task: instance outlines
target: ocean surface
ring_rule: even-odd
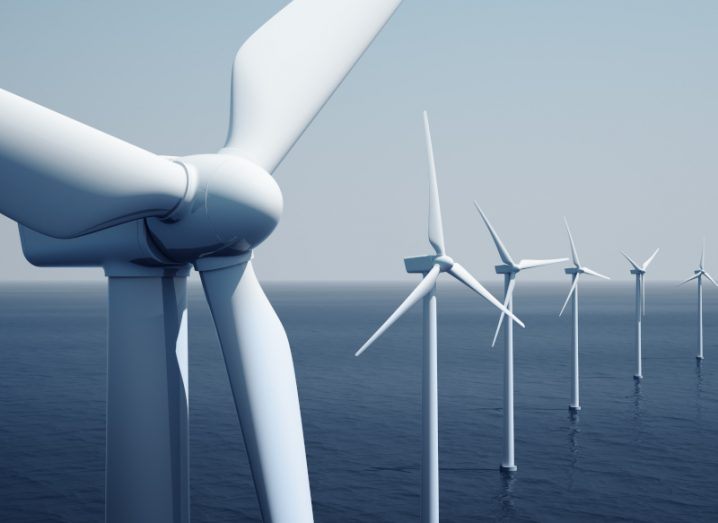
[[[644,322],[644,381],[634,384],[634,308],[632,283],[590,283],[581,287],[581,329],[582,411],[575,419],[568,413],[571,318],[557,316],[569,283],[558,284],[518,283],[514,309],[528,326],[515,332],[516,438],[517,473],[510,478],[500,475],[502,411],[503,348],[489,348],[497,313],[466,289],[450,283],[439,287],[439,379],[441,515],[445,522],[504,521],[576,522],[599,521],[691,522],[718,520],[718,289],[705,288],[705,359],[699,367],[695,358],[696,305],[694,287],[647,282],[647,316]],[[352,354],[411,290],[408,285],[267,285],[268,293],[286,327],[293,349],[300,393],[316,522],[417,522],[420,504],[420,438],[421,306],[414,309],[359,359]],[[99,522],[103,520],[104,471],[106,291],[100,284],[0,285],[0,522]],[[192,522],[259,521],[259,511],[219,346],[200,286],[192,286],[190,300],[191,497]]]

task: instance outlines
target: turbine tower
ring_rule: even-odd
[[[500,470],[504,472],[513,472],[517,470],[514,453],[514,378],[513,349],[513,322],[510,318],[506,321],[504,339],[505,343],[504,378],[504,434],[503,455]],[[559,263],[567,260],[567,258],[538,260],[532,259],[523,259],[516,263],[477,202],[474,203],[496,246],[500,258],[503,264],[495,266],[496,274],[504,274],[504,304],[509,311],[513,312],[513,293],[517,276],[522,270]],[[492,343],[493,348],[500,333],[505,314],[502,312],[500,316]]]
[[[425,523],[439,523],[438,415],[437,366],[437,315],[436,282],[441,273],[446,272],[464,284],[514,319],[523,327],[522,323],[495,298],[463,267],[446,254],[433,150],[427,113],[424,111],[424,124],[429,166],[429,212],[428,239],[436,254],[404,259],[407,272],[422,274],[423,278],[419,284],[402,303],[354,355],[359,356],[368,348],[390,327],[414,305],[423,299],[423,326],[422,433],[422,497],[421,520]]]
[[[575,412],[581,410],[579,394],[579,353],[578,330],[578,285],[580,274],[587,274],[608,280],[610,278],[582,265],[579,259],[575,245],[567,220],[564,217],[564,220],[570,243],[573,266],[568,268],[564,269],[565,273],[571,275],[572,279],[572,283],[568,294],[559,314],[562,315],[570,299],[573,297],[572,304],[573,321],[572,328],[572,353],[571,376],[571,392],[569,410]]]
[[[648,267],[659,251],[657,248],[652,255],[640,266],[626,254],[622,252],[623,256],[628,260],[632,267],[630,273],[636,276],[636,287],[635,291],[636,301],[636,371],[633,378],[637,380],[642,380],[642,319],[645,315],[645,285],[644,278]]]
[[[718,286],[718,284],[712,276],[704,270],[705,246],[705,241],[703,241],[699,268],[695,270],[693,276],[680,283],[682,285],[692,280],[697,280],[698,298],[698,333],[697,338],[698,352],[696,357],[699,361],[704,359],[703,350],[703,296],[702,279],[704,276],[715,285]]]
[[[283,201],[272,173],[396,9],[401,0],[293,0],[246,40],[234,59],[228,139],[218,153],[171,158],[158,156],[1,89],[0,95],[0,212],[19,223],[24,256],[36,266],[102,266],[108,279],[108,374],[106,476],[106,521],[111,522],[189,522],[187,306],[186,279],[192,265],[199,272],[220,341],[264,522],[306,523],[313,520],[302,427],[292,358],[285,330],[257,280],[252,263],[253,249],[272,233],[282,213]]]

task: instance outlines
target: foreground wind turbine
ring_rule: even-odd
[[[635,292],[636,296],[636,372],[633,377],[637,380],[642,379],[642,319],[645,315],[645,285],[644,278],[647,268],[653,260],[659,251],[657,248],[652,255],[640,266],[626,254],[622,252],[623,256],[628,260],[632,267],[630,273],[635,275],[636,281],[636,288]]]
[[[359,356],[370,346],[392,325],[414,305],[423,299],[423,369],[422,404],[423,408],[422,425],[422,499],[421,518],[424,523],[439,523],[438,415],[437,366],[437,320],[436,283],[440,273],[447,272],[515,320],[522,326],[524,325],[495,298],[463,267],[446,254],[433,150],[427,113],[424,112],[424,127],[429,166],[429,214],[428,239],[436,254],[405,259],[406,272],[423,274],[423,278],[419,284],[402,303],[354,355]]]
[[[186,279],[192,264],[199,272],[219,337],[264,520],[268,522],[306,523],[313,520],[302,428],[293,363],[285,331],[258,282],[252,264],[252,251],[275,229],[283,208],[281,191],[271,174],[399,5],[400,0],[296,0],[288,4],[247,40],[235,57],[232,79],[229,131],[225,146],[217,153],[175,158],[163,158],[0,89],[0,212],[19,222],[24,253],[31,263],[41,266],[101,266],[109,279],[106,518],[109,522],[188,522],[188,396]]]
[[[569,299],[573,296],[572,307],[573,318],[572,335],[572,363],[571,367],[572,371],[570,404],[569,409],[574,412],[581,410],[579,395],[579,355],[578,332],[578,285],[580,274],[587,274],[608,280],[610,278],[599,273],[581,264],[577,252],[575,245],[567,220],[564,220],[570,243],[572,259],[574,266],[564,269],[565,273],[572,276],[572,283],[568,294],[559,314],[562,315],[568,303]]]
[[[512,472],[517,470],[514,457],[514,408],[513,361],[513,321],[510,317],[505,324],[505,354],[504,377],[504,435],[503,456],[500,470],[507,472]],[[517,264],[513,259],[477,202],[474,203],[495,244],[503,264],[495,266],[496,274],[504,274],[504,304],[508,310],[513,312],[513,295],[516,279],[520,271],[527,269],[559,263],[567,260],[567,258],[539,260],[530,259],[520,260]],[[492,343],[492,348],[497,341],[505,314],[502,310]]]
[[[697,280],[698,298],[698,335],[697,339],[698,349],[697,359],[700,360],[704,359],[703,352],[703,298],[702,279],[704,276],[715,285],[718,286],[718,284],[714,278],[704,270],[705,246],[705,242],[703,242],[699,267],[695,272],[693,276],[681,282],[681,285],[693,280]]]

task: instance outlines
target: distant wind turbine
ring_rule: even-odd
[[[627,259],[633,268],[629,272],[635,275],[636,279],[636,372],[633,377],[637,380],[642,379],[642,361],[641,348],[642,342],[642,319],[645,315],[645,286],[644,277],[648,267],[659,251],[657,248],[652,255],[640,266],[626,254],[622,252],[623,256]]]
[[[578,332],[578,282],[581,274],[586,274],[609,280],[610,278],[582,265],[579,259],[575,245],[567,220],[564,220],[570,243],[573,266],[568,268],[564,269],[565,273],[572,276],[572,284],[566,299],[558,316],[562,315],[571,297],[573,297],[572,306],[573,316],[572,339],[572,366],[571,395],[569,409],[575,412],[581,410],[579,395],[579,355]]]
[[[514,396],[513,373],[513,322],[510,317],[505,326],[505,354],[504,377],[504,435],[503,456],[500,470],[507,472],[517,471],[514,455]],[[494,242],[503,264],[495,266],[496,274],[504,274],[504,304],[509,311],[513,311],[513,295],[516,279],[520,271],[527,269],[559,263],[567,260],[567,258],[539,260],[530,259],[520,260],[517,264],[513,259],[477,202],[474,203]],[[498,339],[505,313],[502,311],[492,343],[492,348]]]
[[[692,280],[697,280],[698,296],[698,337],[697,341],[698,345],[698,353],[696,357],[699,360],[703,360],[703,298],[702,279],[704,276],[710,280],[714,285],[718,286],[718,284],[712,276],[704,270],[705,250],[705,241],[703,241],[699,268],[693,272],[695,275],[680,283],[682,285]]]
[[[439,523],[438,415],[437,366],[437,316],[436,283],[440,273],[447,272],[508,315],[523,327],[523,323],[519,320],[494,297],[463,267],[446,254],[433,150],[427,113],[424,111],[424,126],[429,165],[430,185],[428,239],[436,254],[405,259],[406,272],[423,274],[423,279],[404,301],[354,355],[359,356],[416,303],[423,299],[423,326],[424,340],[422,398],[423,413],[422,422],[422,497],[421,520],[425,523]]]

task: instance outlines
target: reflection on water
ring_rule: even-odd
[[[695,370],[696,380],[696,393],[695,397],[696,403],[696,422],[699,428],[703,427],[702,426],[702,403],[703,383],[703,379],[701,370],[702,360],[696,358],[696,366]]]
[[[513,495],[514,491],[515,475],[510,473],[499,473],[500,481],[499,495],[496,498],[498,502],[498,519],[501,521],[509,521],[513,520],[516,514],[516,509],[514,503]]]
[[[633,418],[635,430],[634,431],[634,443],[641,443],[643,434],[642,411],[642,403],[641,380],[634,380],[633,407],[634,405]]]
[[[570,467],[568,473],[569,490],[573,488],[574,480],[574,476],[579,456],[578,435],[580,432],[580,425],[579,427],[580,419],[577,411],[569,411],[569,429],[568,433],[569,441],[569,447]]]

